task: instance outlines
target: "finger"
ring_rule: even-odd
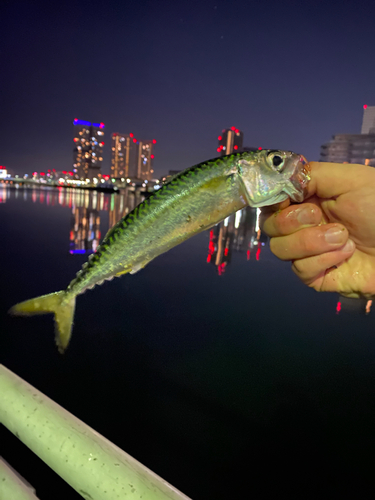
[[[319,207],[311,203],[305,203],[301,205],[291,205],[285,209],[271,215],[269,213],[265,214],[262,213],[260,219],[260,228],[270,237],[282,236],[291,234],[303,228],[318,225],[322,220],[322,213]]]
[[[355,250],[355,245],[352,240],[348,239],[346,243],[342,248],[314,256],[302,259],[294,260],[292,264],[292,270],[304,283],[311,284],[315,282],[320,278],[324,277],[327,271],[339,265],[353,254]]]
[[[291,260],[300,259],[325,253],[339,248],[345,244],[348,239],[348,230],[341,224],[332,223],[321,226],[305,228],[287,236],[281,236],[270,239],[270,249],[280,260]]]
[[[307,198],[315,193],[321,198],[330,198],[335,197],[363,186],[364,182],[368,182],[369,176],[373,176],[375,184],[375,171],[372,167],[356,164],[347,164],[318,162],[310,162],[311,172],[311,179],[307,186]]]

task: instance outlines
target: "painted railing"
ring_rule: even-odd
[[[139,500],[190,500],[186,496],[111,442],[2,365],[0,365],[0,422],[6,427],[79,493],[87,500]],[[22,500],[36,497],[5,496],[4,484],[12,489],[12,482],[8,476],[8,480],[0,481],[0,500],[18,499]],[[14,482],[13,491],[16,492],[18,483]]]

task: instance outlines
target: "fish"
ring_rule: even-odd
[[[54,314],[55,324],[55,340],[60,354],[65,351],[70,341],[73,324],[76,300],[77,296],[105,281],[128,273],[133,274],[137,272],[158,256],[195,235],[212,227],[230,215],[247,206],[260,207],[276,204],[289,198],[295,202],[303,202],[310,176],[310,167],[304,156],[289,151],[273,150],[263,150],[252,152],[241,152],[219,157],[200,163],[180,172],[142,202],[110,229],[99,246],[69,284],[66,289],[41,296],[16,304],[8,311],[13,315]]]

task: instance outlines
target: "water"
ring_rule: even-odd
[[[240,498],[268,498],[275,493],[286,493],[291,498],[325,498],[333,494],[355,492],[358,499],[374,486],[375,404],[375,335],[373,314],[348,313],[345,307],[336,315],[337,296],[315,292],[300,284],[287,263],[278,262],[269,251],[267,239],[256,231],[256,214],[249,210],[196,237],[154,260],[141,272],[108,282],[78,297],[72,341],[64,357],[55,348],[52,317],[10,318],[6,310],[16,302],[65,287],[112,224],[142,199],[140,193],[127,192],[124,196],[65,189],[0,189],[2,284],[0,291],[0,362],[194,499],[238,499],[244,488],[248,493]],[[0,454],[35,487],[40,499],[82,498],[3,427],[0,432]]]

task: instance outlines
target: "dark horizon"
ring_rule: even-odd
[[[319,160],[320,146],[337,133],[360,133],[363,104],[374,104],[373,80],[375,76],[375,68],[368,63],[373,59],[372,16],[375,12],[374,3],[367,1],[356,2],[355,7],[337,2],[268,2],[261,5],[223,0],[174,4],[167,2],[112,2],[106,5],[100,2],[83,0],[78,3],[65,2],[61,5],[39,2],[5,2],[0,9],[3,40],[1,109],[2,113],[0,163],[18,174],[50,169],[71,170],[73,154],[73,118],[105,123],[105,142],[102,173],[108,174],[110,167],[110,139],[113,132],[132,133],[143,139],[157,139],[154,166],[156,176],[164,175],[170,170],[179,170],[216,156],[217,138],[222,129],[234,126],[244,132],[244,146],[291,150],[305,155],[308,160]]]

